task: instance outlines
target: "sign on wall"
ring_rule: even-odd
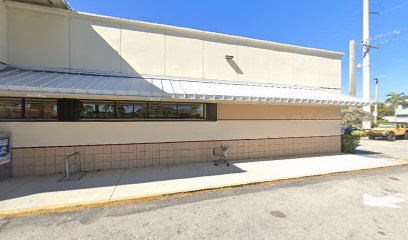
[[[11,160],[10,147],[10,143],[9,134],[7,133],[0,133],[0,179],[2,179],[7,178],[11,176]]]

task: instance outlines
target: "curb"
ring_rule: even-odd
[[[77,203],[72,204],[48,206],[43,207],[22,209],[17,210],[3,211],[0,212],[0,219],[9,219],[14,218],[29,217],[47,214],[68,212],[101,207],[108,207],[128,204],[155,201],[161,200],[167,197],[174,197],[172,198],[192,196],[192,195],[231,190],[238,188],[240,188],[276,184],[304,181],[326,177],[341,176],[362,173],[372,172],[403,167],[408,165],[408,163],[404,162],[397,165],[372,168],[347,171],[298,177],[251,182],[247,182],[230,185],[221,185],[221,186],[190,190],[179,192],[170,192],[161,194],[135,197],[113,199],[101,201]]]

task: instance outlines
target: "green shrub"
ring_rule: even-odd
[[[353,135],[361,137],[366,137],[368,133],[369,132],[363,131],[354,131],[350,134]]]
[[[345,153],[354,153],[359,144],[360,138],[360,136],[356,135],[342,135],[341,140],[341,151]]]

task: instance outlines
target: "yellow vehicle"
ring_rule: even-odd
[[[368,138],[371,139],[380,138],[384,138],[388,140],[389,141],[395,141],[397,137],[400,138],[408,139],[408,124],[406,123],[395,122],[392,122],[388,123],[382,123],[376,128],[371,129],[368,134]]]

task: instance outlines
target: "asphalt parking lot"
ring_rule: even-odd
[[[375,156],[394,158],[408,160],[408,140],[403,140],[389,141],[380,139],[372,140],[365,139],[361,139],[360,145],[357,149],[357,153],[371,154]]]
[[[32,217],[0,220],[0,239],[25,239],[29,240],[44,239],[190,239],[345,239],[407,239],[408,203],[408,166],[340,176],[331,176],[308,180],[240,188],[225,191],[188,195],[181,197],[169,197],[156,201],[100,208]],[[387,141],[362,139],[357,153],[370,154],[374,156],[396,158],[408,160],[408,140]]]
[[[245,188],[238,188],[233,190],[201,194],[177,198],[170,197],[159,201],[132,204],[33,217],[0,220],[0,239],[5,240],[25,239],[29,240],[44,239],[173,239],[321,239],[343,240],[347,239],[366,240],[381,239],[407,239],[408,231],[406,224],[408,220],[408,188],[406,183],[408,179],[408,167],[403,167],[389,170],[316,179],[304,181]]]

